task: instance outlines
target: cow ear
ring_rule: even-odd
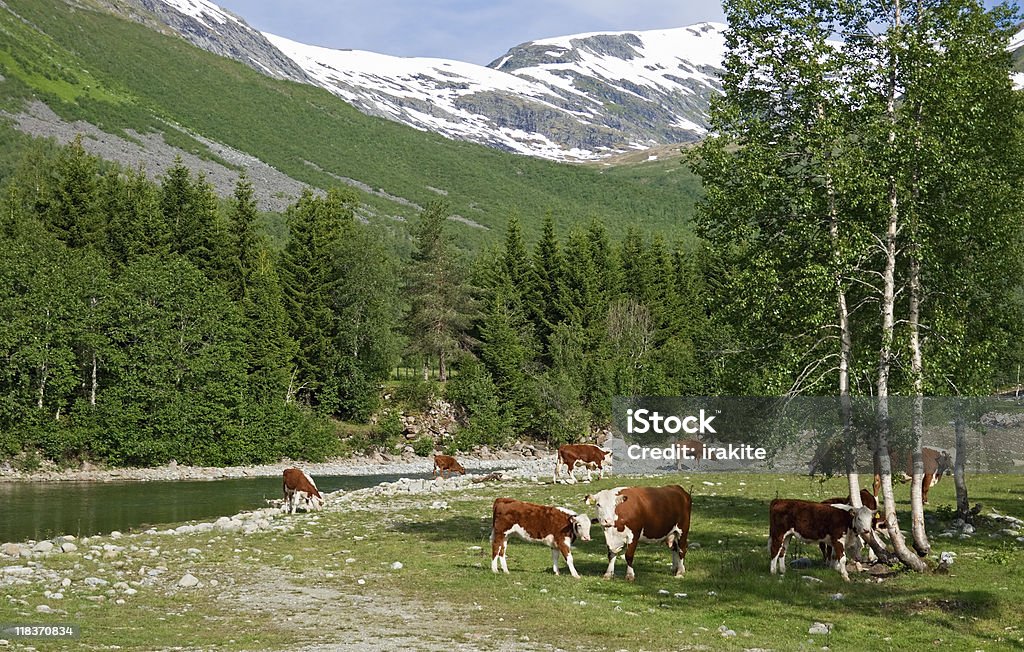
[[[626,501],[628,497],[624,495],[618,495],[616,499],[616,505],[626,502]]]
[[[585,496],[584,501],[585,505],[590,505],[594,504],[594,500],[592,496],[588,494],[588,495]]]
[[[854,509],[851,505],[838,503],[839,504],[832,504],[832,507],[845,511],[850,512]]]

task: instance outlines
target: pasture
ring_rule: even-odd
[[[570,485],[490,483],[464,491],[388,497],[355,496],[335,502],[323,513],[279,517],[276,522],[294,524],[293,532],[165,536],[130,535],[117,542],[129,548],[113,561],[61,555],[39,561],[73,579],[60,602],[45,599],[45,584],[5,585],[0,593],[0,622],[52,622],[76,622],[83,626],[83,637],[68,647],[241,649],[372,650],[406,649],[527,650],[800,650],[889,650],[913,648],[964,650],[1024,649],[1019,610],[1024,594],[1024,544],[1000,532],[1007,526],[981,519],[971,538],[938,538],[952,517],[953,485],[947,478],[933,488],[927,510],[934,557],[947,550],[958,554],[949,574],[896,572],[883,578],[852,572],[850,584],[821,563],[816,545],[792,544],[789,557],[808,556],[815,564],[780,577],[768,574],[767,505],[775,496],[816,500],[846,493],[843,479],[821,483],[798,476],[699,473],[635,479],[611,477],[597,483]],[[512,538],[508,550],[509,575],[491,574],[489,536],[491,502],[498,494],[582,511],[585,494],[625,484],[661,485],[674,482],[693,492],[693,514],[685,578],[669,576],[670,554],[664,545],[642,544],[636,555],[636,583],[626,583],[621,560],[614,580],[602,579],[607,560],[600,528],[594,527],[594,540],[574,547],[574,560],[582,579],[552,575],[548,548]],[[1024,478],[1006,475],[971,477],[971,500],[1005,515],[1024,516]],[[117,591],[98,601],[82,583],[85,576],[142,578],[156,567],[161,579],[116,605]],[[896,486],[902,523],[909,523],[908,486]],[[200,579],[200,587],[182,589],[175,584],[185,571]],[[34,611],[42,603],[68,612],[60,618]],[[816,621],[833,625],[829,634],[812,635],[807,632]]]

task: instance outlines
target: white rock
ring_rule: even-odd
[[[61,544],[61,551],[64,553],[71,553],[77,551],[77,546],[73,543],[69,542],[65,542]]]
[[[363,579],[358,579],[357,582],[358,585],[365,585],[366,581]]]
[[[676,593],[675,592],[674,597],[679,598],[684,598],[688,597],[688,594],[684,593]]]
[[[404,565],[399,561],[395,561],[389,566],[393,570],[400,570],[402,569]]]
[[[99,586],[105,586],[110,583],[106,580],[101,578],[93,577],[86,577],[84,583],[88,586],[96,587]]]
[[[110,538],[113,539],[118,539],[122,538],[123,534],[120,532],[115,530],[110,533]]]
[[[664,589],[660,589],[659,591],[658,589],[658,594],[663,595],[669,595],[670,592],[669,591]]]
[[[72,582],[70,578],[64,578],[61,582],[61,586],[65,588],[70,586]]]
[[[845,597],[843,593],[837,593],[831,595],[830,598],[835,601],[839,601],[844,599]]]
[[[41,541],[33,547],[32,552],[47,553],[53,550],[54,544],[50,541]]]
[[[822,583],[822,580],[816,577],[804,575],[800,577],[805,581],[807,581],[813,583]]]
[[[132,588],[128,588],[124,590],[124,594],[130,596],[136,595],[138,592],[136,589]]]
[[[52,611],[52,610],[48,605],[42,604],[36,607],[35,611],[39,613],[48,613]]]
[[[177,584],[179,587],[190,588],[198,586],[200,583],[199,579],[194,576],[190,573],[186,573],[178,582]]]
[[[832,627],[832,623],[826,623],[814,622],[812,626],[809,628],[808,633],[812,635],[828,635],[831,631]]]
[[[19,557],[22,553],[22,548],[19,544],[15,543],[4,543],[0,548],[0,553],[12,557]]]

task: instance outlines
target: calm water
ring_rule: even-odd
[[[124,531],[197,519],[209,519],[266,506],[265,499],[282,498],[281,476],[216,480],[212,481],[96,482],[0,482],[0,542],[47,539],[60,534],[84,536],[116,530]],[[365,476],[314,476],[320,492],[358,489],[398,479],[402,475],[369,475]],[[430,477],[429,474],[413,475],[403,477]]]

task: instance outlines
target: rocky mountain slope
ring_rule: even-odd
[[[706,133],[708,100],[720,91],[718,76],[724,49],[724,25],[711,23],[655,31],[582,34],[529,42],[513,48],[486,67],[452,60],[393,56],[357,50],[338,50],[312,46],[255,30],[238,17],[205,0],[129,0],[155,13],[167,26],[197,46],[240,61],[266,74],[324,87],[370,115],[384,117],[421,129],[510,151],[558,160],[590,160],[659,144],[692,142]]]

